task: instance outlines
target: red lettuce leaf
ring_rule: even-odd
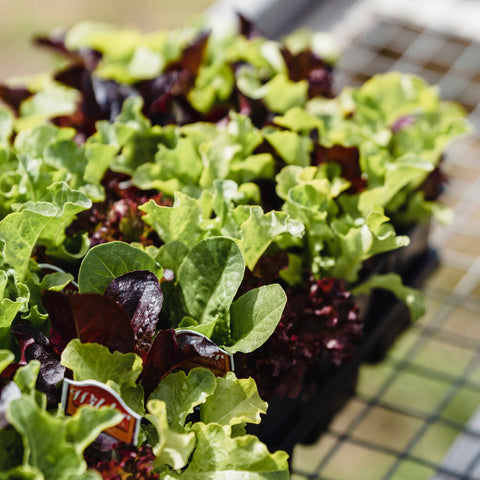
[[[255,351],[254,355],[236,354],[235,361],[237,374],[242,377],[251,376],[255,379],[261,396],[268,401],[275,396],[297,398],[307,382],[309,372],[317,368],[318,362],[327,361],[337,366],[347,362],[352,358],[363,333],[363,324],[352,296],[341,280],[330,278],[317,280],[309,276],[302,287],[286,287],[287,303],[277,328],[265,344]],[[265,283],[266,278],[270,283],[289,262],[279,252],[275,255],[262,257],[253,272],[246,272],[240,291],[246,291]]]
[[[309,49],[304,50],[294,54],[287,48],[282,48],[281,52],[284,58],[288,71],[290,79],[297,82],[303,80],[307,80],[309,85],[308,90],[308,94],[309,98],[320,96],[330,98],[334,97],[332,89],[333,79],[332,72],[333,68],[321,58]]]
[[[135,351],[144,357],[152,343],[157,323],[162,306],[163,300],[163,295],[159,281],[155,274],[146,270],[141,270],[127,273],[113,280],[107,287],[104,295],[111,297],[126,311],[130,318],[136,344]]]
[[[53,350],[47,337],[28,323],[21,323],[16,325],[12,326],[11,330],[18,340],[21,350],[21,359],[17,367],[24,365],[32,360],[38,360],[40,364],[39,374],[36,383],[36,388],[40,391],[46,394],[48,406],[53,407],[59,404],[60,398],[60,392],[57,386],[64,378],[66,369],[60,362],[60,356]]]
[[[126,312],[113,298],[95,293],[75,294],[67,294],[51,291],[43,291],[42,296],[42,302],[50,317],[51,323],[50,337],[56,350],[63,351],[68,342],[74,338],[78,338],[84,343],[98,343],[107,347],[111,351],[118,351],[125,353],[134,351],[135,340],[130,318]]]
[[[155,389],[162,378],[175,369],[189,370],[196,367],[204,367],[209,369],[216,375],[224,375],[227,370],[221,368],[216,360],[216,356],[220,351],[219,347],[213,342],[207,338],[195,332],[182,331],[177,334],[174,329],[165,329],[159,331],[149,351],[145,361],[141,381],[145,394],[146,400],[154,389]]]
[[[313,163],[319,165],[328,162],[335,163],[339,165],[341,169],[341,176],[352,184],[346,192],[352,194],[361,192],[367,187],[367,183],[364,177],[362,177],[362,171],[360,165],[360,155],[357,147],[347,147],[337,144],[336,144],[331,147],[325,147],[316,142],[313,154]]]
[[[0,99],[13,109],[16,114],[20,114],[19,113],[20,104],[25,100],[32,96],[32,92],[30,92],[27,88],[23,87],[10,87],[4,84],[0,84]]]
[[[177,343],[175,337],[175,331],[172,329],[165,329],[159,331],[150,349],[144,362],[144,366],[141,378],[141,382],[145,393],[146,400],[156,387],[161,379],[182,362],[183,358],[181,348]]]

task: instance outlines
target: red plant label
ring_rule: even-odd
[[[140,425],[141,417],[126,405],[122,398],[113,390],[104,384],[93,380],[83,381],[76,381],[65,379],[63,384],[62,397],[62,407],[67,415],[73,415],[82,405],[89,405],[95,408],[106,407],[112,408],[124,415],[123,420],[118,424],[105,430],[104,433],[109,435],[120,441],[136,445]]]

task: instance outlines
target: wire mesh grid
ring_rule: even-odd
[[[444,169],[452,179],[442,200],[454,209],[454,220],[449,227],[436,226],[431,235],[431,243],[440,254],[441,264],[428,279],[424,288],[428,314],[400,338],[382,363],[362,366],[355,395],[314,445],[295,447],[292,460],[292,480],[400,480],[480,480],[480,413],[475,416],[480,400],[480,136],[472,134],[449,149]],[[442,98],[458,101],[465,107],[474,126],[480,129],[480,44],[472,40],[385,18],[378,18],[345,50],[339,67],[338,86],[360,84],[375,73],[392,70],[419,74],[431,83],[438,84]]]

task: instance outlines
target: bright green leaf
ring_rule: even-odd
[[[261,346],[271,335],[277,326],[279,322],[285,306],[287,298],[283,288],[276,284],[263,286],[249,291],[242,296],[233,303],[230,310],[230,319],[232,338],[232,345],[224,348],[231,353],[235,353],[239,351],[246,353],[252,352]]]
[[[152,257],[142,250],[132,245],[123,242],[116,241],[98,245],[92,248],[85,257],[80,267],[78,279],[80,293],[90,292],[103,294],[109,283],[115,278],[129,272],[137,270],[148,270],[158,275],[160,279],[162,275],[161,269]]]
[[[188,415],[193,413],[195,407],[205,402],[208,396],[213,393],[216,387],[216,382],[214,374],[207,369],[199,368],[195,368],[189,371],[188,376],[182,371],[170,374],[162,380],[150,396],[149,400],[155,399],[164,401],[167,406],[167,413],[168,423],[171,429],[179,432],[183,432],[185,423]]]
[[[213,395],[209,396],[201,407],[201,421],[205,423],[216,423],[225,426],[231,426],[246,423],[260,423],[261,419],[260,415],[266,413],[267,405],[259,396],[255,382],[252,378],[244,379],[237,379],[233,372],[228,372],[225,377],[221,377],[217,378],[217,386]]]

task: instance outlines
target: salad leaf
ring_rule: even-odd
[[[4,107],[0,107],[0,145],[6,145],[13,131],[13,124],[14,122],[12,113]]]
[[[127,313],[131,320],[131,324],[135,337],[136,351],[147,351],[153,340],[156,328],[157,321],[162,307],[163,297],[159,281],[155,274],[146,270],[130,272],[114,279],[107,287],[104,294],[113,298]]]
[[[177,470],[185,467],[192,452],[195,446],[195,435],[193,432],[185,433],[180,433],[169,428],[167,417],[167,410],[166,403],[160,400],[152,399],[147,404],[147,408],[150,413],[145,416],[155,427],[157,431],[159,440],[157,444],[153,446],[153,450],[157,458],[156,458],[153,465],[168,465]]]
[[[60,245],[65,238],[64,230],[78,212],[87,208],[92,204],[84,195],[72,190],[65,184],[53,184],[47,193],[51,193],[51,201],[27,202],[19,211],[11,213],[0,221],[0,240],[4,240],[4,260],[17,271],[19,281],[24,280],[27,274],[29,260],[34,247],[39,241],[43,241],[47,244]]]
[[[165,329],[158,332],[145,360],[144,368],[141,380],[147,399],[156,388],[160,381],[176,368],[188,370],[200,366],[208,367],[211,371],[218,375],[226,373],[211,361],[219,351],[219,347],[209,339],[194,332],[190,332],[184,331],[179,338],[173,329]]]
[[[161,400],[167,405],[167,416],[168,424],[172,430],[179,432],[185,432],[185,424],[188,416],[194,412],[194,408],[201,404],[205,403],[207,399],[215,390],[217,386],[214,374],[211,371],[204,368],[193,368],[187,375],[182,371],[170,374],[162,380],[149,397],[150,400],[156,399]]]
[[[252,352],[264,344],[276,328],[287,301],[286,295],[282,287],[277,284],[270,284],[249,291],[236,300],[232,305],[230,311],[230,321],[231,325],[232,345],[224,347],[228,352],[235,353],[239,351],[246,353]]]
[[[313,145],[311,140],[307,137],[301,136],[294,132],[287,130],[274,130],[272,131],[265,131],[264,135],[267,140],[276,150],[287,165],[297,165],[303,167],[310,165],[310,155]]]
[[[370,293],[371,289],[376,288],[385,289],[392,292],[395,296],[404,302],[409,309],[413,321],[417,320],[425,314],[425,308],[424,299],[422,293],[415,289],[404,285],[400,276],[394,273],[389,273],[385,274],[373,275],[352,290],[354,294],[366,294]]]
[[[21,322],[11,327],[11,331],[15,336],[20,347],[20,360],[18,364],[12,364],[16,369],[14,378],[24,393],[28,393],[36,398],[39,404],[43,405],[46,398],[48,407],[57,406],[60,398],[60,394],[57,386],[63,380],[65,373],[65,368],[60,364],[60,360],[58,356],[51,347],[47,337],[28,323]]]
[[[82,262],[79,272],[78,279],[79,288],[80,292],[91,292],[103,294],[109,283],[117,277],[125,273],[137,270],[148,270],[155,273],[161,277],[161,268],[158,266],[153,258],[141,249],[123,242],[110,242],[105,244],[101,244],[94,247],[89,251]]]
[[[77,339],[72,339],[62,353],[61,358],[61,364],[73,371],[74,380],[78,381],[87,380],[96,380],[109,386],[119,393],[130,408],[139,413],[143,413],[144,409],[143,402],[143,389],[136,382],[142,371],[142,359],[133,353],[109,352],[108,348],[95,343],[87,343],[83,344]]]
[[[67,294],[51,291],[45,291],[42,296],[42,301],[50,316],[51,322],[51,329],[50,336],[53,348],[59,353],[63,351],[69,341],[76,338],[85,343],[97,343],[107,347],[111,351],[126,353],[133,351],[136,344],[130,317],[124,309],[110,296],[93,293],[81,294]]]
[[[237,379],[234,373],[228,372],[224,378],[221,377],[217,378],[217,383],[214,395],[208,396],[201,409],[201,421],[207,424],[212,423],[233,427],[235,425],[246,423],[253,423],[257,424],[261,422],[260,414],[266,413],[267,408],[267,404],[259,397],[255,383],[252,378],[246,379]]]
[[[154,228],[165,243],[180,240],[188,247],[194,246],[197,242],[203,238],[204,234],[201,224],[198,220],[203,218],[204,214],[201,202],[194,199],[180,192],[175,192],[175,200],[172,208],[160,206],[151,200],[147,203],[141,206],[139,209],[147,214],[143,218],[144,222],[150,225]]]
[[[166,478],[177,478],[189,480],[220,480],[224,479],[269,480],[280,480],[289,478],[287,456],[286,452],[269,453],[266,447],[254,436],[248,435],[232,438],[230,436],[230,428],[215,424],[204,425],[197,423],[193,427],[197,440],[197,444],[186,470],[179,474],[171,472]]]
[[[5,349],[1,349],[3,350],[0,350],[0,373],[13,361],[15,357],[13,353],[13,352],[10,351]]]
[[[230,343],[229,320],[229,308],[242,281],[244,269],[244,262],[240,249],[233,240],[221,237],[214,237],[202,241],[192,248],[180,266],[177,277],[182,290],[186,308],[189,315],[200,325],[215,323],[212,338],[219,344],[226,344]]]
[[[86,471],[86,464],[81,454],[86,445],[92,441],[103,429],[116,424],[122,419],[121,414],[111,409],[96,409],[87,406],[80,409],[77,415],[71,418],[59,417],[54,417],[37,405],[34,399],[27,395],[22,395],[22,397],[11,402],[7,415],[8,420],[22,436],[24,444],[24,456],[23,461],[24,467],[32,467],[34,471],[41,472],[41,478],[47,480],[72,478],[71,476],[80,475]]]

